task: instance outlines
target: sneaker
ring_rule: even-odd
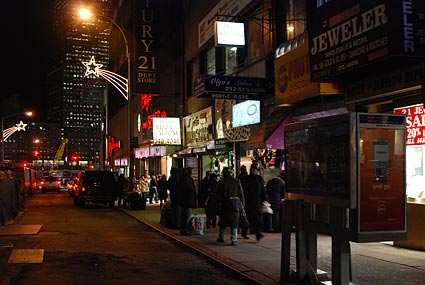
[[[260,234],[256,234],[256,237],[257,241],[261,241],[259,240],[261,239],[265,236],[263,234],[259,233]]]
[[[237,242],[236,241],[232,241],[231,244],[232,246],[236,246],[237,244]]]
[[[217,242],[221,243],[225,243],[224,239],[219,237],[217,238]]]

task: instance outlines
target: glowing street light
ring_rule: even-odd
[[[11,117],[21,114],[22,114],[28,117],[30,117],[34,114],[30,111],[25,111],[27,112],[21,112],[15,113],[2,117],[1,118],[1,125],[2,135],[1,139],[2,147],[1,165],[3,166],[5,159],[5,153],[4,146],[5,142],[14,132],[24,130],[22,131],[26,131],[25,128],[28,125],[20,121],[20,123],[6,129],[4,127],[4,120]]]
[[[92,17],[92,15],[99,17],[102,17],[108,20],[118,29],[122,36],[124,40],[125,44],[125,54],[127,62],[127,79],[122,81],[123,77],[115,73],[105,70],[101,69],[102,65],[95,62],[94,56],[92,56],[89,62],[83,62],[83,65],[87,67],[86,75],[93,74],[98,77],[100,76],[104,78],[114,86],[128,101],[128,144],[129,164],[129,176],[132,176],[134,171],[134,161],[132,155],[132,151],[130,143],[132,136],[132,119],[131,112],[132,108],[131,87],[131,59],[129,51],[129,46],[127,38],[123,30],[117,22],[111,18],[105,15],[101,14],[92,14],[89,9],[81,8],[79,10],[79,14],[82,19],[88,19]],[[106,134],[108,131],[106,128]]]

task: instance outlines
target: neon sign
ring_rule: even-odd
[[[120,148],[120,142],[119,140],[115,141],[116,139],[115,137],[109,136],[108,139],[108,148],[107,146],[108,153],[111,157],[113,154],[113,150],[116,149]]]

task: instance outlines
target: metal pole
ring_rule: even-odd
[[[1,165],[3,168],[5,156],[4,155],[4,119],[2,116],[1,121],[1,127],[2,135],[1,139],[2,147],[2,156]]]

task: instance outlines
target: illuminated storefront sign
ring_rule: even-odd
[[[207,145],[208,141],[212,140],[212,131],[213,127],[212,122],[212,107],[210,107],[200,111],[183,118],[183,122],[186,140],[187,147],[191,147]]]
[[[227,22],[217,21],[215,24],[215,42],[216,46],[229,46],[234,47],[238,46],[243,47],[245,44],[245,30],[244,23],[232,22]]]
[[[120,141],[115,138],[116,137],[109,136],[108,139],[108,145],[107,150],[108,148],[108,153],[111,157],[113,154],[113,150],[116,149],[120,148]]]
[[[153,136],[153,145],[181,145],[181,133],[180,118],[175,118],[167,117],[165,118],[156,117],[152,118]]]
[[[406,116],[406,145],[421,145],[425,144],[425,111],[422,103],[417,105],[407,107],[393,109],[395,114],[402,114]]]

